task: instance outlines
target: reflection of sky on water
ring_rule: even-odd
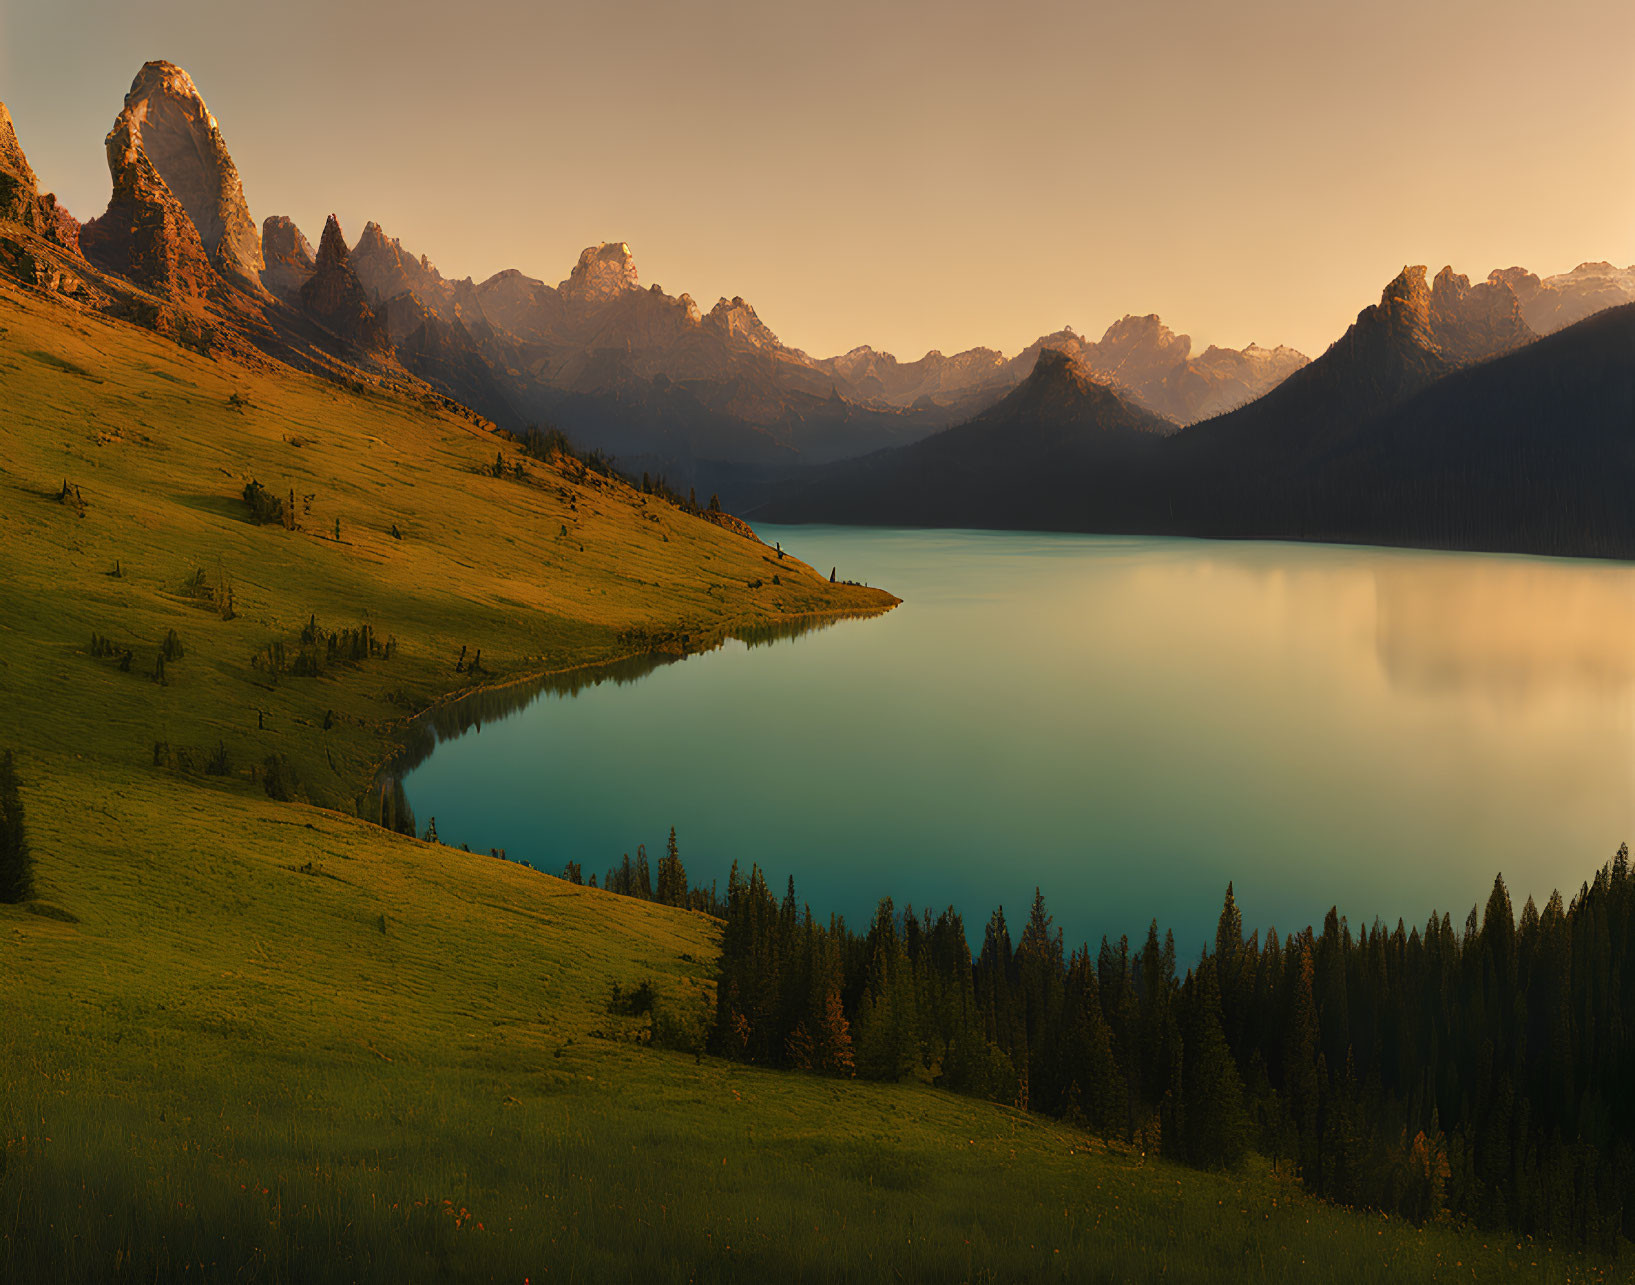
[[[1502,869],[1516,899],[1574,889],[1635,827],[1635,568],[1622,565],[1349,548],[1004,534],[787,528],[771,534],[805,558],[890,588],[907,599],[894,613],[755,649],[736,643],[638,679],[537,701],[524,713],[442,746],[407,782],[418,816],[436,814],[443,839],[501,848],[555,871],[569,858],[603,871],[640,842],[655,850],[674,823],[694,879],[724,878],[732,861],[762,863],[776,884],[791,872],[816,911],[863,919],[881,894],[918,905],[955,903],[975,930],[1000,901],[1019,915],[1037,882],[1070,939],[1140,931],[1155,914],[1185,941],[1202,941],[1232,878],[1250,925],[1304,926],[1336,902],[1351,918],[1423,921],[1434,906],[1461,915]]]

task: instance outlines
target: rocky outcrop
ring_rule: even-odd
[[[717,333],[730,342],[738,342],[754,348],[772,351],[782,350],[784,346],[774,332],[761,321],[753,307],[742,298],[736,296],[730,301],[723,297],[701,321],[704,327]]]
[[[310,243],[293,221],[285,216],[269,216],[262,225],[262,252],[265,265],[261,273],[261,282],[269,292],[288,303],[299,304],[301,289],[316,271],[316,260]]]
[[[170,300],[204,299],[220,282],[196,226],[143,147],[139,114],[128,109],[121,112],[105,142],[113,189],[107,210],[81,227],[80,246],[93,263]]]
[[[570,305],[599,305],[613,301],[623,294],[640,290],[640,285],[633,257],[627,243],[603,243],[584,250],[568,279],[559,284],[558,292]]]
[[[348,251],[337,217],[331,213],[326,223],[313,274],[300,289],[300,306],[306,314],[332,333],[365,354],[381,354],[390,350],[390,340],[385,326],[371,308],[366,292],[350,265]]]
[[[371,220],[366,226],[356,245],[350,250],[349,263],[374,305],[408,292],[432,311],[449,320],[453,298],[452,285],[443,278],[425,255],[416,256],[405,250],[397,238],[388,238],[378,224]]]
[[[155,61],[145,64],[133,82],[115,129],[144,153],[194,225],[211,263],[227,278],[254,291],[264,264],[260,237],[246,203],[240,178],[215,120],[188,74],[170,62]]]
[[[1503,354],[1533,340],[1537,336],[1524,319],[1520,303],[1512,287],[1506,281],[1489,279],[1473,287],[1468,278],[1446,266],[1436,277],[1430,290],[1429,311],[1432,340],[1451,362],[1462,365]]]
[[[48,193],[40,197],[46,220],[46,236],[77,256],[81,256],[80,241],[81,224],[65,207],[59,204],[54,194]]]
[[[56,200],[53,194],[39,194],[37,179],[18,140],[9,112],[4,103],[0,103],[0,221],[13,222],[77,255],[79,251],[79,224]]]
[[[1118,385],[1131,390],[1143,390],[1160,383],[1178,366],[1186,363],[1191,351],[1191,336],[1175,334],[1155,313],[1141,316],[1127,315],[1109,326],[1098,343],[1087,347],[1084,358],[1091,369],[1107,377]]]
[[[43,223],[36,177],[20,145],[8,109],[0,102],[0,219],[20,224],[32,231],[41,232]]]

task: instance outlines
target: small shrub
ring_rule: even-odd
[[[172,661],[180,659],[184,655],[183,647],[174,628],[168,631],[162,647],[162,657],[166,660]]]
[[[285,756],[278,752],[267,756],[263,764],[263,787],[268,797],[281,802],[293,801],[297,787],[294,769]]]
[[[206,774],[217,776],[226,776],[230,774],[231,768],[229,753],[223,741],[218,741],[218,745],[215,750],[211,752],[203,768]]]
[[[252,521],[263,524],[293,525],[292,507],[282,498],[273,494],[253,479],[244,489],[243,498],[250,511]]]
[[[613,985],[608,1010],[611,1014],[627,1016],[637,1016],[653,1012],[655,1000],[655,992],[651,981],[644,979],[639,985],[628,992],[624,992],[616,981]]]
[[[652,1012],[652,1043],[664,1048],[700,1055],[706,1050],[714,1018],[713,1005],[705,992],[690,992],[686,994],[657,997]]]

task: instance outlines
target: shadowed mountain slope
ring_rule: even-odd
[[[1635,487],[1635,305],[1608,311],[1533,343],[1512,291],[1502,281],[1475,287],[1446,270],[1427,288],[1422,267],[1405,270],[1325,355],[1251,406],[1138,447],[1129,435],[1098,437],[1065,451],[1055,426],[1074,419],[1061,406],[1078,404],[1085,418],[1101,412],[1111,391],[1050,375],[1043,362],[1028,383],[1049,379],[1050,396],[1011,396],[981,417],[909,448],[841,465],[755,511],[768,520],[896,523],[1355,542],[1611,557],[1635,557],[1635,510],[1626,500]]]

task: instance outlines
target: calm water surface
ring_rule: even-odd
[[[814,564],[890,589],[906,599],[894,612],[754,648],[737,642],[630,680],[540,696],[519,712],[442,744],[405,782],[421,825],[433,814],[443,841],[497,848],[554,872],[571,859],[600,874],[642,842],[655,857],[674,823],[691,880],[724,882],[731,862],[762,864],[776,887],[792,873],[801,899],[861,924],[884,894],[917,907],[956,905],[975,936],[999,903],[1017,933],[1037,884],[1069,941],[1143,931],[1154,915],[1191,951],[1209,935],[1230,879],[1250,927],[1302,928],[1336,903],[1351,921],[1423,922],[1434,907],[1461,919],[1502,870],[1515,901],[1573,891],[1635,831],[1635,567],[1619,564],[1336,547],[998,533],[764,527],[762,533]]]

